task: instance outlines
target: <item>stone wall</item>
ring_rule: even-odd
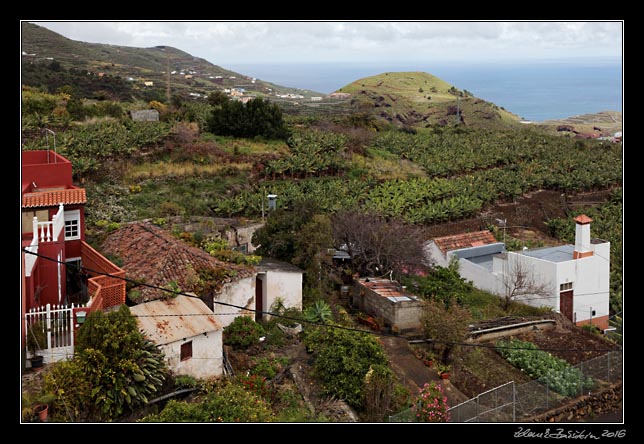
[[[622,399],[622,383],[620,382],[608,387],[599,392],[578,398],[560,407],[540,415],[529,418],[526,422],[536,422],[549,423],[591,421],[593,417],[603,414],[622,410],[623,406]]]

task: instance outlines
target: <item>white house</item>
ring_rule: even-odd
[[[266,314],[279,301],[285,308],[291,308],[302,309],[302,292],[303,270],[291,264],[274,259],[263,257],[257,268],[257,272],[255,280],[255,294],[256,320],[267,319],[271,316]]]
[[[608,329],[610,269],[610,243],[600,239],[591,239],[590,232],[591,219],[583,214],[575,218],[576,226],[575,245],[565,245],[506,253],[504,244],[496,241],[491,233],[479,232],[433,239],[425,245],[425,250],[429,260],[437,265],[445,266],[453,259],[458,260],[461,277],[473,282],[475,286],[503,297],[508,293],[508,287],[517,285],[521,279],[531,281],[523,290],[540,288],[538,294],[522,291],[517,292],[516,300],[535,306],[547,306],[561,313],[578,325],[591,323],[602,329]]]
[[[221,376],[223,372],[223,350],[222,327],[213,313],[203,301],[197,297],[179,295],[173,298],[161,299],[136,305],[130,308],[131,313],[137,318],[138,325],[148,338],[159,346],[164,354],[169,369],[176,375],[187,375],[202,379]]]

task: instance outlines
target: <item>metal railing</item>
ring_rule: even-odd
[[[449,408],[450,422],[520,422],[524,419],[560,406],[564,402],[574,397],[585,395],[600,391],[608,385],[621,381],[623,370],[623,356],[622,351],[613,351],[596,358],[583,362],[572,367],[578,370],[586,382],[578,385],[573,395],[567,396],[561,394],[556,391],[545,382],[537,380],[518,385],[512,381],[480,394],[474,398]],[[411,408],[389,417],[389,422],[416,422]]]

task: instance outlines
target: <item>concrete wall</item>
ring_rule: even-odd
[[[608,328],[607,320],[609,315],[610,281],[610,264],[607,256],[594,255],[557,264],[557,290],[561,283],[573,282],[573,304],[574,322],[579,323],[587,323],[594,319],[593,323],[603,329]],[[590,314],[592,310],[596,311],[594,315]]]
[[[509,252],[507,255],[507,263],[504,273],[510,275],[509,279],[512,280],[513,271],[518,266],[527,271],[530,277],[537,286],[545,286],[546,295],[540,295],[534,294],[522,295],[516,298],[517,301],[536,307],[540,307],[544,306],[549,307],[558,312],[559,310],[559,286],[557,282],[557,265],[560,264],[528,256],[515,252]]]
[[[277,270],[267,270],[262,278],[264,283],[263,288],[263,303],[262,311],[269,311],[274,303],[279,299],[286,308],[293,308],[302,309],[302,292],[303,274],[298,272],[293,272]],[[270,319],[270,316],[265,316],[266,319]]]
[[[363,311],[367,313],[384,319],[385,324],[401,332],[418,329],[421,328],[422,304],[421,300],[403,301],[393,301],[357,283],[354,289],[353,304]]]
[[[425,259],[428,263],[439,266],[446,267],[449,265],[449,261],[443,253],[437,246],[434,241],[428,241],[424,246]]]
[[[230,306],[216,303],[218,302],[243,307],[249,310],[255,310],[255,276],[246,278],[231,283],[225,284],[221,291],[215,296],[212,309],[215,314],[222,314],[217,317],[217,321],[224,327],[228,326],[239,314],[250,314],[251,312]]]
[[[164,353],[170,370],[176,375],[187,375],[202,379],[221,376],[223,373],[223,348],[222,329],[214,331],[188,338],[184,341],[177,341],[160,347]],[[182,361],[180,360],[181,354],[181,345],[192,340],[192,358]]]
[[[461,277],[469,281],[472,281],[476,287],[494,294],[501,295],[502,281],[500,276],[491,272],[485,268],[466,259],[459,259],[459,273]]]
[[[245,251],[249,254],[253,254],[257,247],[253,246],[252,239],[253,234],[264,225],[263,221],[259,223],[251,224],[244,226],[230,227],[224,233],[228,241],[229,246],[232,248],[238,248],[246,244],[247,250]]]

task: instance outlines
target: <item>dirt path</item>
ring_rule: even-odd
[[[421,387],[426,383],[433,381],[442,384],[443,388],[448,399],[448,405],[453,406],[470,399],[466,395],[462,393],[448,380],[442,380],[437,374],[435,370],[426,366],[415,356],[406,339],[399,337],[392,337],[386,336],[381,339],[388,357],[391,366],[402,384],[409,389],[412,394],[416,394]]]

